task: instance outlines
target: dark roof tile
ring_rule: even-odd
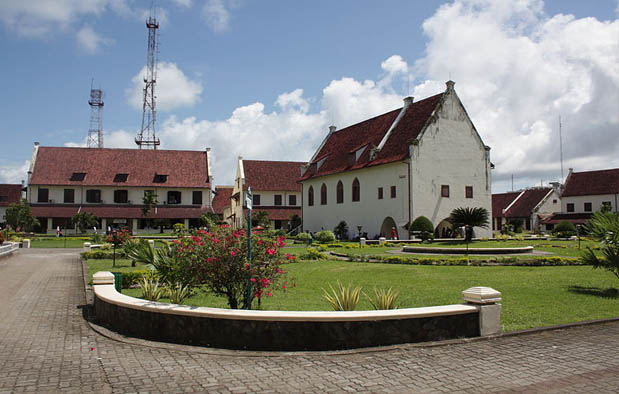
[[[252,191],[282,191],[301,192],[301,185],[296,182],[300,176],[301,168],[305,163],[301,162],[285,161],[271,161],[249,160],[243,160],[243,166],[245,178],[245,183],[244,188],[252,187]]]
[[[566,182],[562,197],[567,196],[602,195],[603,194],[619,194],[619,168],[615,169],[610,169],[594,171],[580,172],[574,172],[569,175]]]

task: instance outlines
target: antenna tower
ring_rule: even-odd
[[[561,174],[561,182],[564,182],[564,177],[563,160],[563,156],[562,137],[562,126],[561,117],[559,114],[559,134],[560,150],[560,154]]]
[[[100,89],[96,89],[93,87],[94,79],[91,83],[90,98],[88,102],[91,108],[90,124],[88,133],[87,146],[89,148],[103,148],[103,140],[102,117],[104,104],[103,99],[103,91]]]
[[[156,111],[155,90],[158,48],[157,43],[157,33],[159,26],[153,11],[155,7],[151,7],[151,13],[146,22],[146,26],[148,30],[148,43],[147,58],[146,75],[144,79],[145,85],[143,92],[143,115],[141,129],[134,141],[140,149],[156,149],[160,142],[155,133]]]

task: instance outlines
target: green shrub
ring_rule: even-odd
[[[358,303],[362,288],[360,287],[352,287],[351,283],[346,286],[343,285],[337,280],[337,290],[330,285],[331,293],[330,293],[323,289],[323,296],[331,305],[335,311],[353,311]]]
[[[310,234],[305,232],[301,232],[303,233],[299,233],[296,237],[296,239],[303,242],[308,243],[312,238]]]
[[[553,234],[558,237],[563,238],[571,237],[572,236],[576,234],[576,229],[574,224],[570,222],[566,221],[565,221],[558,223],[553,230]]]
[[[81,257],[86,260],[91,259],[99,260],[102,259],[113,259],[114,255],[114,251],[104,250],[92,250],[89,252],[82,252]],[[125,257],[124,251],[121,249],[116,249],[116,258],[121,258]]]
[[[168,284],[168,293],[171,303],[178,304],[182,304],[183,301],[190,296],[191,292],[191,288],[187,285],[183,285],[182,283],[176,283],[174,284]]]
[[[370,297],[364,294],[367,299],[371,303],[375,310],[383,310],[398,309],[397,300],[399,296],[399,292],[395,291],[391,288],[385,289],[380,289],[374,288],[374,298],[370,298]]]
[[[335,241],[335,236],[333,232],[328,230],[324,230],[319,232],[316,234],[316,239],[318,242],[325,243],[330,243]]]
[[[424,216],[419,216],[411,224],[409,229],[410,233],[418,237],[425,242],[425,241],[433,239],[434,233],[434,227],[432,223],[429,219]]]
[[[299,259],[304,260],[327,260],[328,256],[324,253],[314,248],[311,247],[306,249],[306,252],[300,255],[299,254]]]
[[[333,232],[337,237],[339,240],[348,239],[348,233],[349,229],[347,223],[343,220],[334,228]]]
[[[165,293],[165,288],[160,286],[159,281],[152,277],[145,277],[138,283],[142,291],[142,298],[152,301],[158,301]]]
[[[143,278],[151,276],[152,272],[149,270],[136,270],[134,271],[122,272],[122,288],[129,288],[133,286],[133,285],[137,285],[141,282]]]

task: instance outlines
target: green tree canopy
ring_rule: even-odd
[[[432,223],[429,219],[424,216],[419,216],[412,222],[409,229],[411,233],[420,236],[418,237],[424,241],[433,238],[434,231],[434,227]]]
[[[14,230],[31,231],[34,227],[39,225],[39,222],[32,214],[30,206],[24,198],[19,203],[15,203],[11,204],[7,207],[6,214],[6,221]]]
[[[83,232],[87,229],[96,226],[98,223],[98,219],[93,213],[89,212],[81,212],[72,217],[71,222],[75,225],[78,232]]]
[[[449,220],[455,228],[464,226],[466,230],[465,238],[467,243],[472,239],[472,228],[477,227],[488,228],[489,220],[489,211],[482,207],[466,208],[461,207],[453,210],[450,215]]]
[[[619,279],[619,213],[605,212],[596,212],[592,217],[586,228],[590,236],[594,237],[600,241],[600,246],[601,256],[596,255],[590,246],[589,246],[580,260],[585,264],[591,265],[595,268],[605,269],[612,273]]]

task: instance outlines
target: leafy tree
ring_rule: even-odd
[[[334,242],[335,240],[335,236],[333,232],[328,230],[324,230],[319,232],[316,234],[316,239],[318,242],[325,243]]]
[[[266,229],[270,227],[270,221],[268,217],[268,213],[265,211],[254,211],[256,210],[252,211],[252,226],[255,227],[260,226]]]
[[[15,203],[11,204],[7,207],[6,214],[6,221],[8,225],[15,230],[30,231],[35,227],[39,225],[39,221],[32,215],[31,209],[29,205],[25,199],[22,199],[19,203]]]
[[[293,235],[298,233],[300,227],[302,223],[302,220],[299,215],[295,214],[291,216],[289,223],[290,230],[293,232]]]
[[[146,191],[144,194],[143,198],[142,215],[143,217],[147,217],[152,209],[156,206],[159,202],[156,195],[153,191]]]
[[[574,224],[568,221],[565,221],[558,223],[552,231],[554,235],[563,238],[567,238],[576,234],[576,228]]]
[[[429,219],[424,216],[419,216],[412,222],[409,228],[411,234],[419,235],[419,238],[423,240],[421,241],[425,241],[433,239],[434,233],[434,227],[432,223]]]
[[[153,220],[153,225],[160,228],[160,233],[163,233],[164,231],[164,227],[169,227],[170,225],[170,220],[168,219],[157,219]]]
[[[86,229],[94,227],[98,224],[98,219],[93,213],[89,212],[81,212],[72,217],[71,221],[73,225],[75,225],[77,231],[81,233],[85,231]]]
[[[450,215],[449,220],[454,227],[465,227],[465,239],[467,250],[470,242],[473,236],[473,227],[477,227],[488,228],[489,220],[489,213],[486,209],[481,207],[469,208],[460,207],[453,210]]]
[[[202,224],[210,230],[210,229],[214,228],[218,225],[220,221],[218,215],[212,212],[207,212],[202,214],[201,213],[200,219]]]
[[[607,270],[613,274],[619,279],[619,213],[605,212],[596,212],[592,217],[586,227],[590,236],[600,240],[600,249],[602,256],[598,257],[593,251],[589,246],[581,258],[582,263],[592,265],[595,269],[599,268]]]
[[[344,239],[348,239],[348,233],[349,229],[347,223],[343,220],[334,228],[333,232],[337,238],[338,239],[342,240]]]

